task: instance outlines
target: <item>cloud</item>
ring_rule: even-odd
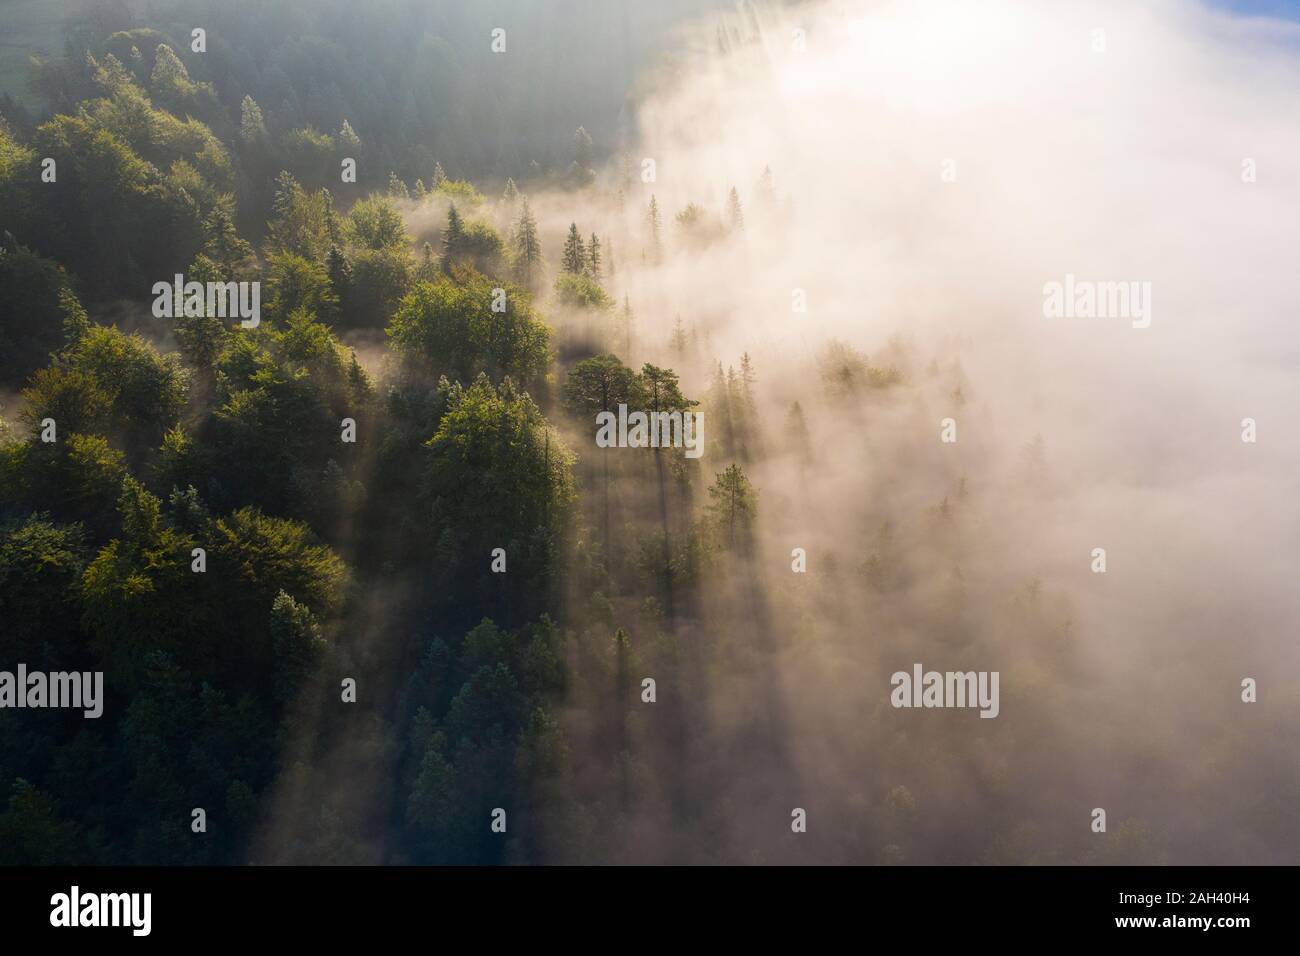
[[[698,48],[661,77],[639,111],[638,155],[654,158],[658,177],[628,195],[634,210],[656,195],[671,254],[663,267],[630,270],[621,280],[661,343],[678,313],[703,330],[724,365],[748,351],[756,358],[769,443],[790,400],[808,408],[819,461],[811,472],[778,453],[751,468],[762,502],[772,614],[782,637],[764,666],[780,671],[790,739],[809,741],[791,759],[811,789],[881,802],[889,779],[917,788],[928,824],[914,832],[918,860],[945,859],[945,846],[988,852],[979,836],[1014,794],[1061,854],[1088,853],[1086,811],[1111,801],[1114,820],[1135,816],[1159,834],[1161,852],[1183,862],[1286,857],[1271,839],[1295,834],[1284,815],[1261,817],[1233,783],[1231,750],[1270,753],[1269,731],[1296,719],[1297,519],[1293,493],[1300,449],[1289,417],[1297,403],[1294,256],[1300,245],[1299,127],[1300,73],[1294,24],[1243,20],[1190,3],[917,2],[795,4],[724,22],[731,51],[718,52],[716,19],[700,26]],[[945,659],[1004,671],[1002,718],[956,728],[876,710],[891,672],[917,660],[947,670]],[[1083,281],[1151,283],[1152,321],[1043,317],[1044,285],[1070,274]],[[871,364],[901,362],[910,384],[845,406],[822,398],[814,356],[833,338],[859,349]],[[693,201],[721,218],[733,184],[748,213],[744,236],[690,250],[671,217]],[[850,570],[871,555],[878,527],[896,527],[901,585],[882,596]],[[842,590],[794,593],[781,577],[781,554],[808,547],[811,577],[834,560]],[[947,805],[948,760],[969,760],[986,789],[967,806]],[[952,533],[935,529],[933,512],[966,478],[969,491]],[[1270,704],[1240,704],[1240,680],[1252,675],[1272,688]],[[764,210],[755,185],[765,165],[773,170],[777,199]],[[960,440],[948,449],[937,440],[942,417],[957,419]],[[1059,628],[1068,632],[1069,654],[1043,656]],[[1089,571],[1093,547],[1108,549],[1107,574]],[[1242,442],[1242,418],[1258,421],[1259,441]],[[647,242],[643,222],[630,218],[631,245]],[[791,312],[792,290],[806,293],[807,313]],[[1202,838],[1210,803],[1221,830]],[[1020,590],[1038,580],[1042,599]],[[1296,794],[1295,773],[1278,785]]]

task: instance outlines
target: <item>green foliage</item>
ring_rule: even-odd
[[[567,273],[580,276],[585,274],[587,270],[587,256],[583,241],[575,223],[571,223],[563,248],[561,260],[563,269]]]
[[[410,240],[401,217],[391,199],[385,196],[376,195],[360,201],[354,205],[348,216],[347,236],[349,240],[367,249],[384,250],[408,246]]]
[[[36,866],[69,865],[78,861],[80,843],[77,826],[62,818],[54,801],[27,781],[20,778],[14,782],[7,809],[0,817],[0,865],[19,865]]]
[[[288,131],[282,138],[281,147],[288,164],[301,178],[313,183],[323,183],[336,172],[335,151],[335,140],[329,135],[311,127],[304,127]]]
[[[613,309],[614,302],[595,280],[588,275],[566,272],[557,276],[554,285],[554,293],[557,303],[564,309],[589,310],[607,312]]]
[[[219,106],[215,91],[210,83],[196,83],[190,79],[187,68],[173,50],[165,44],[160,44],[156,47],[154,65],[150,76],[149,89],[152,96],[162,107],[177,113],[190,113],[200,116],[211,117],[217,113]]]
[[[566,406],[573,414],[585,417],[604,411],[615,411],[621,402],[634,409],[641,401],[640,382],[636,373],[614,355],[606,354],[580,361],[570,371],[564,384],[563,395]]]
[[[504,286],[505,312],[493,311],[493,303],[502,301],[492,280],[476,272],[458,270],[454,276],[419,283],[402,301],[389,326],[388,335],[396,348],[427,363],[434,370],[465,382],[484,372],[495,378],[510,376],[522,382],[531,382],[544,372],[549,358],[549,331],[534,311],[528,294],[511,286]]]
[[[893,365],[882,368],[873,367],[868,364],[866,356],[851,346],[837,339],[831,339],[817,355],[817,368],[827,395],[833,399],[840,400],[855,397],[871,389],[884,389],[901,383],[904,379],[901,370]]]
[[[234,224],[234,194],[226,194],[219,197],[212,207],[203,225],[205,239],[203,253],[214,262],[220,271],[220,276],[227,281],[248,280],[255,270],[256,261],[251,244],[239,237]]]
[[[432,193],[443,197],[466,208],[473,210],[485,200],[483,196],[469,181],[443,179],[437,183]]]
[[[697,249],[708,245],[724,237],[728,231],[722,222],[695,203],[691,203],[674,217],[684,246]]]
[[[513,245],[514,274],[516,279],[524,288],[532,290],[541,279],[542,269],[542,255],[536,220],[531,211],[527,197],[524,196],[519,219],[515,228]]]
[[[329,226],[329,219],[332,209],[328,192],[323,189],[313,193],[307,192],[289,172],[281,172],[277,179],[272,218],[268,223],[267,253],[290,253],[315,261],[324,261],[332,243]]]
[[[450,266],[468,267],[489,276],[503,276],[509,273],[509,254],[504,240],[489,224],[479,221],[471,221],[465,225],[457,243],[450,251],[445,263]]]
[[[518,807],[529,793],[566,773],[570,750],[563,727],[546,701],[559,687],[555,677],[563,651],[560,633],[548,619],[516,631],[506,631],[486,617],[466,633],[455,656],[441,639],[431,643],[423,663],[408,683],[406,699],[423,702],[413,717],[405,755],[409,784],[405,820],[420,862],[449,863],[500,859],[500,840],[485,839],[484,812],[492,806]]]
[[[146,447],[156,446],[166,429],[176,422],[185,403],[188,377],[175,355],[163,355],[139,334],[126,335],[115,328],[92,326],[60,355],[60,363],[72,371],[91,375],[111,398],[111,414],[116,428],[121,429],[129,446]]]
[[[696,400],[687,399],[680,390],[679,377],[674,371],[645,363],[639,375],[639,381],[642,397],[646,404],[646,410],[652,412],[683,412],[699,404]]]
[[[42,421],[47,418],[53,418],[57,428],[67,433],[83,432],[94,433],[107,427],[113,399],[111,392],[102,387],[97,377],[81,370],[59,365],[37,371],[32,377],[31,382],[22,392],[23,406],[22,417],[34,439],[42,429]]]
[[[0,364],[0,386],[12,388],[18,386],[47,361],[50,354],[63,344],[60,332],[61,316],[67,313],[61,307],[61,296],[68,291],[68,278],[56,263],[20,246],[9,248],[0,246],[0,354],[5,358]]]
[[[394,247],[380,250],[362,250],[351,257],[344,312],[347,325],[371,328],[381,328],[388,323],[411,288],[414,268],[410,255],[404,248]]]
[[[71,662],[76,646],[77,607],[80,579],[86,558],[84,531],[79,525],[60,525],[40,516],[32,515],[24,520],[8,522],[0,526],[0,619],[6,622],[0,633],[0,659],[7,661],[39,660],[52,669]]]
[[[286,252],[268,255],[269,277],[267,281],[266,313],[270,320],[283,322],[295,311],[303,309],[316,316],[330,320],[338,313],[339,301],[325,264]]]
[[[446,573],[471,595],[486,587],[507,588],[513,609],[535,607],[543,600],[554,569],[554,550],[563,531],[574,492],[571,453],[548,425],[527,393],[519,392],[508,377],[498,389],[482,375],[468,389],[454,388],[449,396],[448,407],[427,447],[429,452],[420,491],[421,501],[433,520],[430,538],[439,541],[439,555],[447,562]],[[507,575],[491,575],[488,559],[493,548],[503,548],[518,569]]]
[[[742,544],[747,544],[756,514],[757,495],[740,466],[733,463],[724,471],[716,475],[714,484],[709,488],[709,501],[707,512],[711,527],[717,538],[729,548]]]

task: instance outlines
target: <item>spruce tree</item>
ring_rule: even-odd
[[[453,202],[449,206],[447,226],[442,238],[442,267],[445,271],[450,268],[454,257],[460,250],[463,244],[464,234],[463,221]]]
[[[516,227],[514,241],[515,263],[516,275],[525,286],[532,287],[536,273],[540,270],[541,260],[541,249],[538,237],[537,224],[529,206],[528,199],[524,196],[520,217]]]
[[[662,219],[658,207],[656,197],[652,194],[649,205],[647,218],[650,232],[650,242],[651,260],[655,265],[662,261],[662,246],[661,235]]]
[[[586,271],[587,261],[584,245],[575,223],[572,223],[566,239],[562,255],[562,266],[565,271],[577,275],[581,274]]]
[[[744,218],[737,190],[734,186],[730,189],[728,200],[728,220],[731,228],[738,231],[744,229]]]

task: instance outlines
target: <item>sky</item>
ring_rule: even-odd
[[[1210,5],[1225,8],[1253,16],[1266,16],[1300,20],[1300,0],[1209,0]]]

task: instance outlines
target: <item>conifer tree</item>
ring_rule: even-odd
[[[587,267],[587,260],[584,245],[575,223],[572,223],[566,239],[562,255],[562,266],[565,272],[579,275],[585,272]]]
[[[730,190],[728,198],[728,221],[732,230],[739,231],[744,229],[744,218],[737,190],[733,185]]]
[[[656,197],[652,194],[649,205],[647,218],[650,235],[650,250],[652,263],[657,264],[662,261],[662,245],[661,236],[662,218],[658,208]]]
[[[515,266],[517,278],[526,286],[531,288],[541,265],[541,248],[538,236],[537,225],[526,196],[522,199],[522,209],[516,228],[514,240]]]
[[[239,134],[241,139],[247,143],[254,143],[264,141],[267,134],[261,108],[251,96],[245,95],[241,103],[240,127]]]
[[[332,289],[342,308],[350,287],[352,271],[350,262],[340,246],[336,244],[332,246],[327,258],[327,271]]]
[[[626,293],[622,315],[622,321],[624,326],[625,338],[625,356],[629,361],[631,358],[633,335],[634,313],[630,306],[630,302]]]
[[[743,545],[746,541],[756,513],[756,493],[739,465],[734,463],[716,476],[714,484],[709,490],[710,501],[707,510],[715,530],[724,537],[728,548],[735,547],[738,541]]]
[[[351,150],[355,150],[361,146],[361,140],[347,119],[344,119],[338,134],[338,142],[341,147]]]
[[[463,244],[464,238],[464,228],[463,221],[454,203],[450,203],[449,208],[447,225],[442,238],[442,267],[445,271],[450,268],[454,257],[459,251]]]
[[[684,359],[687,352],[687,339],[683,323],[680,314],[676,314],[674,329],[671,337],[670,344],[672,350],[675,356],[679,359]]]

